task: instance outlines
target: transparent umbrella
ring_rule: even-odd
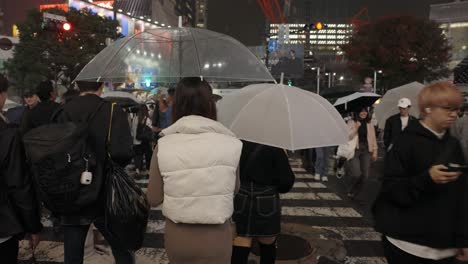
[[[265,66],[250,50],[238,41],[229,36],[208,30],[192,28],[159,28],[139,33],[119,40],[107,47],[92,59],[83,69],[75,79],[79,81],[136,82],[176,82],[183,77],[202,77],[210,81],[219,82],[239,81],[266,82],[275,81]]]
[[[218,103],[218,120],[230,129],[241,139],[261,144],[292,150],[304,149],[345,144],[348,140],[348,129],[343,119],[337,111],[327,100],[316,94],[298,88],[280,84],[256,84],[247,86],[240,90],[224,96]]]

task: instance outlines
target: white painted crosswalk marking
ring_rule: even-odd
[[[330,234],[333,239],[337,238],[343,240],[345,245],[359,245],[355,243],[379,243],[381,235],[373,230],[373,228],[360,222],[362,218],[361,214],[352,208],[350,204],[335,193],[329,190],[326,183],[312,181],[313,175],[300,168],[301,164],[298,160],[292,160],[291,164],[298,167],[294,168],[296,176],[293,192],[281,194],[281,199],[285,202],[281,212],[287,221],[310,223],[308,227]],[[161,217],[161,206],[151,208],[151,215],[145,235],[152,240],[157,239],[156,244],[144,244],[149,248],[144,248],[136,252],[137,263],[154,263],[169,264],[167,254],[163,248],[158,248],[161,244],[165,227],[164,217]],[[63,259],[63,242],[42,241],[36,253],[37,260],[61,263]],[[354,252],[345,263],[352,264],[386,264],[384,257],[374,257],[354,256],[360,252]],[[88,264],[102,264],[113,263],[113,258],[108,247],[106,247],[108,253],[102,255],[96,254],[84,261]],[[48,232],[53,232],[51,228],[53,225],[51,219],[43,217],[42,221]],[[146,177],[135,181],[146,191],[149,180]],[[20,252],[20,260],[28,260],[28,247],[23,247]],[[57,235],[48,235],[53,240],[57,239]],[[353,247],[350,247],[351,252]]]
[[[326,192],[315,193],[311,192],[307,193],[293,192],[289,192],[291,193],[281,194],[281,199],[302,200],[332,200],[336,201],[337,200],[341,200],[341,198],[340,197],[333,193],[324,193]]]
[[[61,242],[41,241],[35,251],[35,257],[37,262],[56,262],[61,263],[64,261],[63,250],[63,243]],[[143,264],[152,264],[156,263],[161,264],[169,264],[169,262],[165,249],[159,248],[143,248],[135,252],[136,259],[136,263]],[[84,263],[89,264],[110,264],[115,263],[109,246],[98,246],[102,251],[89,254],[84,259]],[[32,256],[28,241],[20,241],[20,249],[18,259],[21,261],[29,261]]]
[[[300,172],[304,173],[307,171],[305,169],[298,167],[293,167],[292,170],[294,172]]]
[[[314,177],[314,175],[306,173],[295,173],[295,178],[298,179],[313,179]]]
[[[346,257],[346,259],[345,264],[386,264],[388,263],[384,257]]]
[[[289,216],[303,216],[326,217],[361,217],[363,216],[352,208],[342,207],[282,207],[282,214]]]

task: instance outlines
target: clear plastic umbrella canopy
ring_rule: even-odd
[[[221,82],[249,81],[256,82],[269,82],[274,80],[265,65],[246,47],[232,37],[208,30],[192,28],[159,28],[139,33],[119,40],[107,47],[102,51],[86,65],[75,80],[88,81],[123,82],[133,81],[146,82],[177,82],[183,77],[202,77],[208,81]]]
[[[348,128],[343,119],[334,107],[324,98],[316,94],[294,87],[278,84],[256,84],[247,86],[240,90],[224,96],[218,103],[218,120],[234,132],[238,138],[248,141],[291,150],[295,150],[329,146],[335,146],[346,143],[348,139]]]

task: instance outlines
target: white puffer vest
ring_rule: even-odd
[[[233,214],[233,202],[237,173],[242,147],[241,141],[236,138],[234,134],[220,123],[200,116],[185,116],[172,125],[162,131],[163,136],[158,142],[158,161],[160,170],[164,183],[164,191],[163,214],[175,223],[202,224],[224,224]]]

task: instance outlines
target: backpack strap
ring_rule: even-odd
[[[115,102],[111,104],[111,110],[110,115],[109,126],[107,136],[107,151],[109,158],[110,156],[110,150],[109,150],[111,145],[111,141],[112,127],[112,123],[113,119],[114,111],[116,104]]]

